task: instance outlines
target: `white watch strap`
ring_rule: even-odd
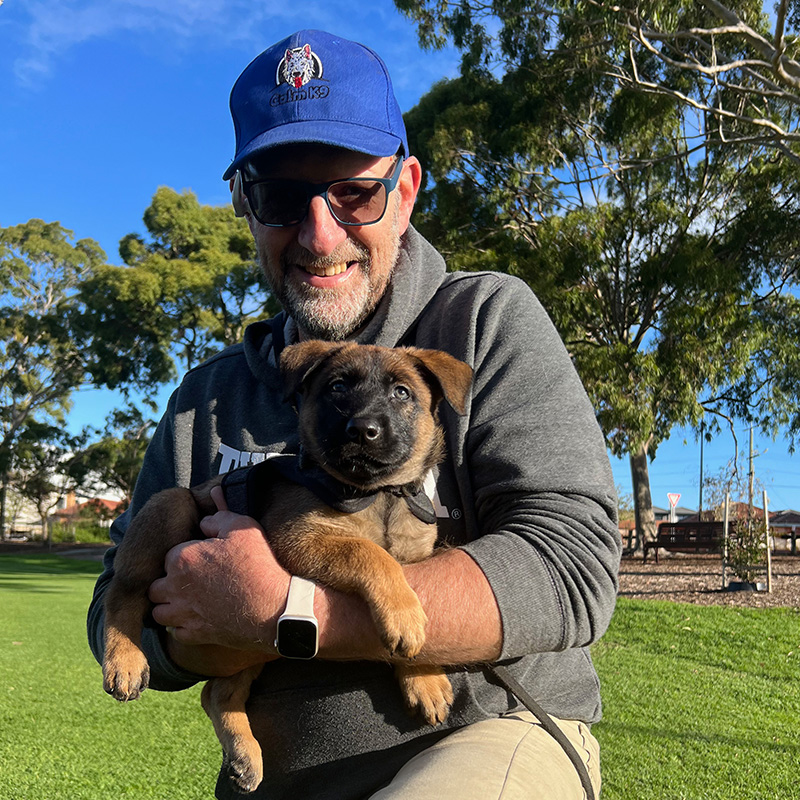
[[[296,576],[292,576],[288,592],[286,605],[283,615],[291,616],[310,617],[315,618],[314,611],[314,601],[316,584],[312,581]]]

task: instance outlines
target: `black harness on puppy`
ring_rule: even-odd
[[[403,498],[412,514],[426,524],[435,524],[436,518],[432,502],[422,490],[410,485],[385,487],[369,491],[338,481],[317,465],[303,463],[300,455],[280,454],[269,457],[257,464],[240,468],[225,474],[222,481],[222,487],[229,509],[257,518],[262,515],[266,494],[264,488],[278,481],[289,481],[307,489],[332,509],[344,513],[355,513],[371,506],[380,492],[387,492]]]

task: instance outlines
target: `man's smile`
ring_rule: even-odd
[[[320,266],[311,266],[303,267],[304,270],[310,274],[320,277],[328,277],[338,275],[345,272],[354,262],[344,263],[337,263],[339,264]]]
[[[358,260],[330,263],[322,263],[305,265],[296,263],[292,265],[296,270],[295,274],[303,283],[316,288],[332,288],[349,279],[358,268],[360,263]]]

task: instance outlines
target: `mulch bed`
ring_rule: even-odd
[[[660,556],[660,563],[656,564],[651,554],[645,564],[640,555],[623,558],[620,570],[620,596],[641,599],[650,599],[692,603],[700,605],[722,605],[761,608],[784,606],[800,608],[800,557],[782,554],[772,557],[772,592],[736,591],[722,591],[722,558],[718,555],[695,555],[668,554]],[[727,581],[739,579],[729,573]],[[765,577],[759,577],[758,581],[765,581]]]
[[[800,556],[778,555],[772,558],[772,592],[722,591],[721,559],[719,555],[696,555],[662,554],[658,565],[651,554],[645,564],[640,554],[623,558],[620,569],[620,596],[641,599],[663,600],[708,605],[722,605],[761,608],[783,606],[800,608]],[[65,556],[101,560],[107,545],[73,543],[55,544],[49,549],[38,542],[0,542],[0,554],[48,552]],[[738,580],[731,573],[727,580]]]

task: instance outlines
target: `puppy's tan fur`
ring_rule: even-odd
[[[443,457],[443,435],[436,418],[437,403],[444,398],[458,413],[463,413],[471,381],[471,368],[443,352],[413,348],[396,349],[310,341],[286,348],[280,360],[288,396],[302,395],[298,421],[304,455],[343,483],[381,492],[368,508],[349,514],[332,510],[307,489],[290,482],[265,487],[264,511],[259,520],[280,563],[291,573],[312,579],[341,591],[360,595],[366,602],[388,654],[410,659],[419,653],[425,641],[426,617],[417,597],[405,579],[401,564],[422,560],[433,552],[437,528],[414,517],[397,489],[420,489],[428,471]],[[146,593],[153,580],[162,575],[165,553],[174,545],[200,536],[199,519],[216,511],[209,491],[223,480],[221,476],[192,489],[173,488],[156,494],[135,516],[115,556],[115,574],[105,597],[104,689],[119,700],[136,699],[148,685],[149,669],[141,647],[141,630],[150,606]],[[261,670],[261,664],[229,678],[215,678],[205,685],[201,699],[221,742],[231,777],[242,792],[253,791],[262,780],[262,752],[251,731],[245,708],[251,685]],[[453,698],[449,680],[439,667],[400,662],[395,670],[408,706],[432,725],[445,720]],[[342,425],[370,414],[385,420],[383,450],[365,440],[363,453],[342,432]],[[376,473],[368,471],[374,455]],[[331,442],[344,440],[340,449]]]

